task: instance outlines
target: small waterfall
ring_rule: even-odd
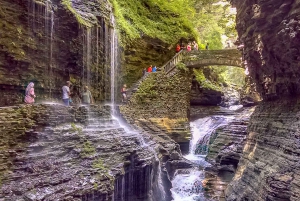
[[[82,85],[85,86],[85,85],[90,87],[91,79],[91,61],[92,56],[91,52],[92,44],[92,28],[86,27],[84,28],[82,28],[83,36],[83,56],[82,75]]]
[[[45,73],[48,73],[48,80],[44,83],[47,83],[49,91],[49,98],[52,99],[52,92],[53,84],[52,80],[53,76],[53,57],[54,35],[54,31],[55,19],[54,10],[55,6],[51,0],[45,0],[44,2],[33,0],[28,0],[28,11],[29,15],[28,22],[29,27],[31,27],[30,31],[35,35],[35,41],[39,44],[43,44],[45,48],[44,47],[45,53],[44,51],[45,62],[44,66],[45,70]]]
[[[118,39],[115,28],[115,20],[113,15],[111,15],[111,21],[113,25],[113,27],[111,30],[111,76],[110,74],[111,80],[111,85],[110,89],[111,99],[111,103],[113,106],[112,108],[114,109],[116,94],[116,90],[115,90],[117,85],[116,83],[116,79],[115,79],[117,76],[118,62]],[[114,115],[114,112],[113,113]]]
[[[190,145],[189,154],[183,157],[189,160],[202,169],[211,166],[208,162],[205,161],[205,157],[207,154],[211,135],[215,130],[221,126],[226,125],[234,119],[234,116],[227,116],[218,115],[214,116],[210,116],[198,119],[190,123],[192,133],[192,137],[190,141]],[[199,170],[199,168],[183,170],[176,170],[175,177],[172,181],[172,187],[171,191],[174,199],[173,201],[191,201],[198,200],[205,201],[210,199],[205,198],[204,192],[202,189],[202,181],[205,177],[203,170]]]
[[[231,117],[232,120],[232,117],[220,116],[211,116],[199,119],[198,119],[190,123],[192,133],[192,137],[190,142],[190,146],[189,153],[186,157],[188,159],[193,161],[197,161],[199,157],[198,158],[199,154],[206,155],[208,150],[208,147],[210,139],[210,135],[220,126],[228,124],[228,123]]]

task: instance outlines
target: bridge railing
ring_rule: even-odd
[[[184,52],[186,51],[182,50],[179,52],[171,59],[163,66],[162,67],[162,68],[165,72],[167,74],[175,68],[177,64],[181,61],[184,55]]]

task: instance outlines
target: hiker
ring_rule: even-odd
[[[183,42],[181,45],[181,50],[184,50],[185,48],[185,46]]]
[[[208,50],[209,48],[209,43],[207,43],[205,49]]]
[[[89,89],[88,90],[88,86],[85,86],[84,88],[84,92],[82,94],[82,104],[89,105],[92,103],[94,103],[93,98]]]
[[[126,102],[127,100],[126,92],[127,92],[126,84],[124,84],[121,90],[122,96],[122,102]]]
[[[65,86],[62,87],[62,89],[63,97],[62,95],[63,103],[67,106],[69,106],[70,102],[70,93],[71,95],[70,90],[70,88],[69,88],[71,84],[70,81],[67,81]]]
[[[196,51],[198,50],[198,45],[194,40],[193,43],[193,50],[197,50]]]
[[[149,73],[152,72],[152,66],[151,64],[148,68],[147,72]]]
[[[179,44],[177,44],[176,47],[176,53],[180,52],[181,48]]]
[[[157,69],[155,65],[152,69],[152,72],[157,72]]]
[[[25,92],[25,96],[24,101],[26,104],[32,104],[34,103],[34,99],[36,96],[34,92],[34,83],[32,82],[30,82],[27,87]]]
[[[146,68],[144,68],[143,71],[143,76],[145,76],[147,72]]]
[[[186,48],[189,53],[191,50],[191,44],[189,42]]]

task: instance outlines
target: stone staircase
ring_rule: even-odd
[[[128,90],[126,94],[127,98],[127,101],[130,100],[131,96],[136,92],[141,84],[150,74],[151,73],[146,73],[145,75],[140,78],[137,82],[133,84],[133,86],[129,89]]]
[[[184,51],[180,51],[171,59],[167,62],[161,67],[162,71],[163,71],[167,74],[173,71],[176,65],[177,64],[182,60],[184,53]],[[129,89],[128,90],[126,94],[127,96],[127,101],[130,100],[131,96],[136,92],[141,84],[151,73],[147,73],[143,76]]]

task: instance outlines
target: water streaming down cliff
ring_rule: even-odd
[[[49,99],[52,99],[53,77],[53,71],[52,73],[53,65],[53,56],[54,36],[55,32],[54,31],[55,19],[54,10],[56,6],[53,4],[51,0],[46,0],[43,2],[38,2],[34,0],[28,0],[28,11],[29,15],[28,20],[28,26],[30,27],[29,31],[34,33],[35,37],[39,43],[44,45],[44,53],[45,69],[45,73],[49,75],[45,81],[48,86]],[[43,52],[38,52],[39,54]]]
[[[205,178],[205,171],[202,169],[212,166],[205,159],[207,153],[211,135],[216,129],[220,127],[228,124],[235,119],[234,114],[224,115],[219,115],[218,114],[196,119],[190,123],[192,133],[192,137],[190,141],[190,145],[189,154],[184,157],[194,163],[195,167],[191,169],[183,170],[177,170],[175,174],[176,175],[172,182],[172,194],[175,201],[192,201],[196,200],[201,201],[209,200],[205,194],[202,182]],[[241,107],[234,107],[233,111]],[[230,111],[230,109],[227,110]]]

